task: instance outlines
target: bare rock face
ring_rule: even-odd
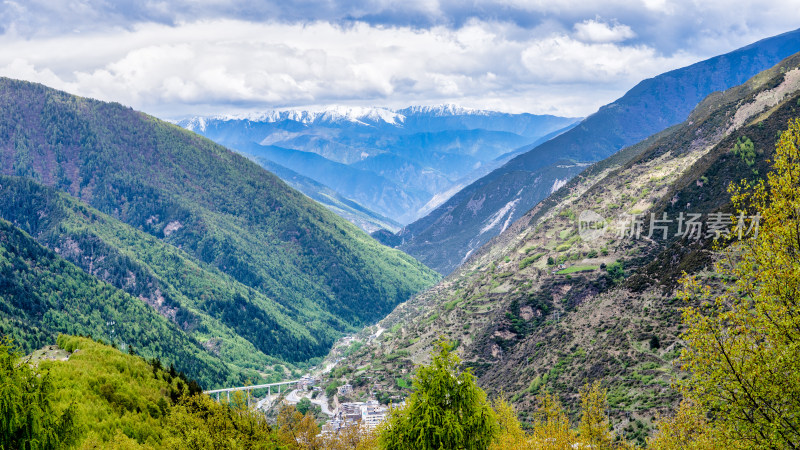
[[[183,227],[182,223],[179,221],[172,221],[167,224],[164,228],[163,232],[165,236],[168,236]]]

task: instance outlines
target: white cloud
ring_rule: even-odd
[[[584,42],[559,33],[519,38],[525,35],[515,24],[473,21],[456,30],[441,26],[427,29],[375,26],[360,22],[346,27],[321,22],[307,24],[255,23],[236,20],[216,20],[170,26],[151,23],[106,33],[70,35],[58,38],[17,40],[9,36],[0,37],[0,75],[37,81],[81,95],[120,102],[163,116],[336,103],[399,106],[415,103],[454,102],[477,107],[492,107],[505,110],[585,115],[616,97],[642,78],[693,61],[691,56],[659,57],[654,50],[645,46],[628,46],[613,42]]]
[[[586,20],[574,25],[575,33],[575,37],[580,40],[586,42],[595,42],[599,43],[618,42],[624,41],[632,38],[636,35],[629,26],[616,23],[610,24],[596,20]]]
[[[385,0],[279,2],[242,0],[111,2],[104,0],[75,0],[66,6],[46,0],[0,1],[0,75],[36,81],[85,96],[118,101],[163,117],[332,104],[399,107],[450,101],[472,107],[584,116],[618,97],[642,79],[713,56],[795,27],[800,23],[798,0],[758,4],[744,0],[714,1],[674,0],[540,1],[508,0],[390,2]]]
[[[621,80],[637,80],[660,73],[674,67],[685,65],[694,59],[691,55],[680,54],[667,58],[658,55],[654,49],[643,46],[624,46],[606,42],[590,43],[580,41],[565,35],[561,35],[535,42],[521,53],[522,64],[529,70],[533,79],[541,83],[572,83],[578,85],[614,85]]]
[[[666,0],[642,0],[642,2],[647,9],[660,13],[667,14],[672,14],[675,10],[674,5]]]

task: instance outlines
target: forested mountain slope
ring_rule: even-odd
[[[627,436],[641,441],[656,415],[672,408],[679,394],[669,386],[676,369],[672,364],[680,350],[680,313],[684,303],[676,298],[677,282],[683,271],[703,277],[715,256],[712,245],[716,232],[735,225],[727,187],[732,181],[761,179],[767,173],[777,137],[790,118],[800,116],[800,54],[794,55],[738,87],[708,96],[685,121],[595,164],[524,216],[440,284],[400,306],[379,324],[385,331],[376,338],[374,328],[365,330],[362,338],[372,334],[370,341],[344,362],[342,374],[363,388],[402,393],[413,364],[425,361],[433,341],[442,336],[456,344],[458,353],[473,367],[483,387],[493,393],[505,392],[526,417],[534,405],[534,394],[546,389],[556,393],[569,405],[576,407],[578,388],[585,383],[600,379],[608,390],[612,417]],[[580,231],[580,220],[599,226]],[[701,228],[688,225],[690,214],[701,214],[692,220]]]
[[[735,86],[800,50],[800,29],[757,42],[729,53],[722,55],[642,81],[619,99],[583,120],[578,126],[517,156],[502,166],[463,189],[434,211],[404,228],[399,234],[402,244],[400,248],[441,273],[448,274],[482,245],[505,230],[508,225],[521,217],[530,209],[579,172],[582,167],[575,170],[574,163],[598,161],[661,130],[685,120],[694,107],[708,94]]]
[[[217,348],[219,340],[233,339],[240,350],[251,344],[266,354],[296,363],[323,354],[340,334],[382,317],[397,304],[435,281],[437,275],[401,252],[383,247],[359,229],[302,195],[254,163],[198,135],[120,105],[80,98],[36,84],[5,79],[0,80],[0,165],[1,174],[23,177],[65,192],[103,213],[99,213],[54,192],[14,179],[3,179],[4,217],[20,225],[42,243],[60,251],[83,268],[152,304],[161,314],[188,331],[202,323],[215,331],[199,333],[209,348]]]
[[[255,378],[258,374],[277,381],[284,376],[282,366],[299,354],[305,354],[317,350],[309,344],[319,336],[289,315],[286,308],[254,289],[247,287],[210,265],[196,261],[187,253],[81,203],[68,195],[25,178],[0,176],[0,216],[12,221],[35,239],[92,276],[108,283],[131,296],[173,324],[183,334],[204,352],[203,358],[210,356],[221,359],[227,364],[229,376],[241,377],[246,373]],[[142,347],[144,341],[109,332],[116,327],[106,326],[90,334],[121,346]],[[151,315],[144,316],[120,314],[106,321],[134,323],[146,331]],[[80,314],[72,319],[72,326],[83,329],[91,319]],[[170,347],[163,347],[151,354],[172,362]],[[70,332],[69,328],[50,326],[43,330],[52,339],[59,332]],[[24,343],[28,341],[22,329],[13,334]],[[186,369],[206,385],[211,380]],[[44,345],[48,340],[38,339],[38,344]]]
[[[207,353],[198,342],[185,335],[179,327],[136,298],[94,278],[37,243],[28,235],[0,218],[0,312],[0,334],[10,336],[26,351],[54,343],[57,333],[89,334],[113,342],[134,344],[141,353],[149,357],[163,356],[166,362],[196,375],[204,381],[225,381],[231,371],[216,357]]]

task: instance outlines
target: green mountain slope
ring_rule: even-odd
[[[286,309],[254,289],[245,286],[210,265],[196,262],[186,253],[83,204],[67,195],[24,178],[0,176],[0,215],[12,221],[38,241],[93,276],[110,284],[143,302],[203,345],[204,350],[224,360],[232,372],[239,373],[244,368],[252,369],[250,375],[270,373],[267,367],[283,362],[270,355],[287,360],[299,352],[319,351],[310,345],[323,346],[322,338],[288,316]],[[267,376],[274,379],[283,375],[282,371]],[[139,347],[138,342],[117,341]]]
[[[437,275],[401,252],[383,247],[348,222],[316,204],[252,162],[190,132],[122,106],[77,97],[36,84],[0,78],[0,169],[4,175],[22,176],[66,192],[109,216],[101,217],[59,197],[60,209],[73,210],[63,225],[58,217],[39,217],[37,208],[10,208],[5,213],[47,245],[67,252],[74,247],[80,255],[72,256],[81,267],[124,288],[128,274],[114,264],[96,271],[92,259],[115,258],[125,267],[157,281],[158,289],[147,288],[147,283],[137,283],[126,290],[156,305],[162,315],[169,318],[188,330],[196,324],[211,327],[201,313],[213,318],[219,329],[231,330],[262,352],[291,361],[304,361],[323,354],[340,334],[381,318],[400,302],[436,281]],[[200,339],[226,338],[201,331]],[[115,219],[124,222],[139,233],[115,225]],[[188,284],[186,277],[197,277]]]
[[[609,391],[610,412],[621,432],[641,442],[656,413],[668,411],[680,395],[669,386],[676,369],[672,364],[680,350],[680,309],[684,304],[675,297],[678,277],[684,272],[701,275],[715,257],[712,246],[714,232],[709,226],[715,213],[726,219],[733,213],[726,190],[729,182],[765,176],[778,134],[790,118],[800,116],[800,53],[749,80],[746,84],[705,98],[685,121],[592,166],[531,211],[474,255],[464,266],[435,287],[401,305],[378,325],[385,331],[376,338],[375,328],[364,331],[361,338],[369,342],[343,363],[347,377],[369,389],[401,393],[405,382],[397,376],[426,359],[432,342],[442,335],[456,343],[459,354],[473,367],[482,386],[493,393],[506,392],[526,418],[534,405],[534,394],[546,389],[557,393],[568,406],[577,407],[577,390],[585,383],[600,379]],[[589,210],[611,226],[599,235],[580,234],[577,220]],[[680,226],[678,218],[689,213],[702,213],[701,238],[686,235],[686,223]],[[661,219],[665,213],[672,219],[666,231],[655,227],[651,236],[650,214]],[[643,218],[639,239],[630,236],[632,214]]]

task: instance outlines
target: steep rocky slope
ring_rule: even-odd
[[[680,376],[673,364],[680,350],[680,302],[675,296],[679,277],[684,271],[702,276],[714,256],[712,244],[717,222],[730,226],[731,208],[726,190],[730,182],[763,177],[769,170],[769,158],[780,130],[786,127],[787,119],[800,115],[800,53],[728,91],[712,94],[697,106],[687,120],[595,164],[521,218],[438,285],[401,305],[375,328],[366,329],[358,338],[368,342],[345,361],[339,373],[360,387],[402,395],[413,365],[426,361],[432,342],[441,337],[451,341],[491,395],[508,394],[525,417],[533,407],[535,394],[545,389],[555,392],[574,409],[578,390],[584,383],[600,379],[609,390],[609,401],[615,424],[631,438],[642,439],[657,413],[673,405],[679,396],[670,386],[671,377]],[[688,226],[693,213],[702,228]]]

